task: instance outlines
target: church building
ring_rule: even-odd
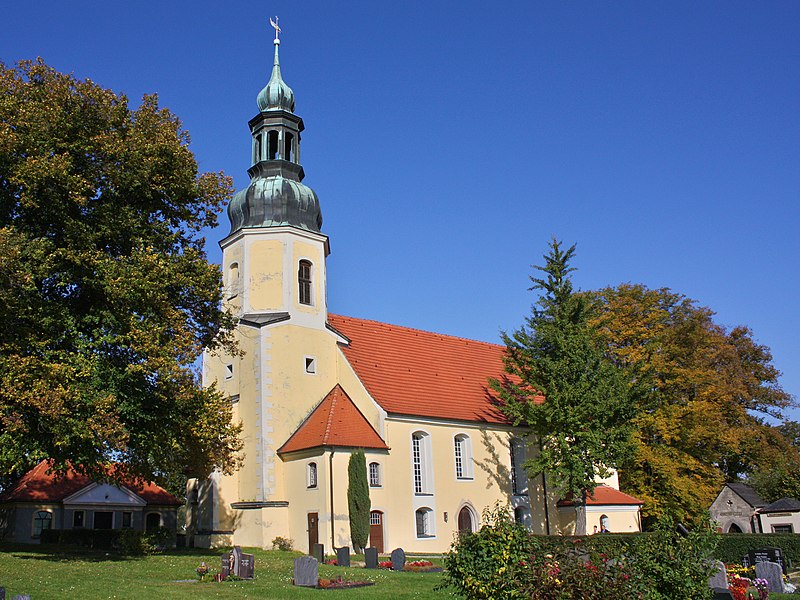
[[[366,453],[371,504],[369,545],[384,553],[398,547],[415,552],[446,552],[458,531],[477,531],[483,509],[499,502],[512,506],[517,519],[536,533],[569,533],[574,531],[575,507],[558,499],[541,476],[530,480],[521,467],[528,452],[523,429],[513,427],[491,403],[487,379],[503,375],[503,346],[328,313],[326,263],[330,251],[317,194],[303,183],[305,174],[299,158],[304,122],[295,112],[294,94],[281,75],[277,32],[271,78],[257,97],[258,113],[248,122],[252,137],[252,161],[249,186],[234,196],[227,210],[232,230],[221,242],[226,305],[238,318],[236,334],[242,355],[205,354],[203,364],[203,385],[216,385],[232,401],[234,419],[243,423],[243,467],[230,477],[215,473],[207,481],[190,481],[189,532],[196,546],[210,547],[235,544],[271,548],[276,537],[291,538],[296,549],[307,550],[319,542],[329,554],[336,547],[351,546],[347,497],[349,456],[357,448]],[[603,524],[615,532],[639,531],[639,501],[618,491],[616,474],[602,484],[592,501],[588,531]]]

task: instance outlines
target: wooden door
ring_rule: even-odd
[[[379,554],[384,552],[383,529],[383,513],[380,511],[371,511],[370,516],[370,522],[369,545],[371,547],[375,547]]]
[[[308,550],[309,554],[313,554],[314,545],[318,543],[318,513],[308,513],[307,517],[308,521]]]
[[[473,532],[472,516],[470,511],[465,505],[460,511],[458,517],[458,529],[459,533],[469,533]]]

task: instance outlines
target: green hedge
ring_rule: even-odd
[[[766,534],[732,533],[718,535],[719,540],[715,554],[716,558],[726,563],[741,563],[743,557],[747,555],[749,551],[767,547],[776,547],[782,550],[785,558],[789,559],[796,564],[800,563],[800,535],[787,533],[783,534],[770,533]]]
[[[129,529],[111,530],[75,529],[56,530],[56,529],[43,530],[41,534],[41,543],[46,544],[55,544],[77,546],[101,550],[113,550],[126,555],[140,555],[149,554],[165,546],[173,537],[173,533],[164,527],[154,531],[147,532]]]

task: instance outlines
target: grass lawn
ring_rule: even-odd
[[[370,599],[414,598],[421,599],[451,597],[449,593],[432,589],[441,581],[441,573],[397,573],[385,570],[371,570],[320,565],[320,578],[335,578],[341,574],[344,579],[376,582],[373,587],[328,591],[299,588],[292,585],[293,559],[302,554],[258,549],[243,549],[255,555],[255,580],[224,583],[177,582],[180,580],[197,580],[195,570],[202,560],[211,567],[211,574],[218,571],[223,550],[212,551],[193,549],[172,551],[159,555],[137,558],[124,558],[99,552],[68,550],[54,547],[0,544],[0,586],[6,587],[6,599],[18,594],[31,594],[32,600],[97,599],[163,600],[180,599],[318,598],[327,596]]]

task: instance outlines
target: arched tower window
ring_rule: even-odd
[[[301,260],[299,263],[298,276],[299,300],[300,304],[309,305],[313,305],[312,290],[312,262],[305,260]]]
[[[284,135],[284,146],[283,159],[289,161],[293,161],[293,157],[294,153],[293,148],[293,142],[294,138],[291,133],[285,132]]]
[[[270,130],[268,134],[268,160],[275,160],[278,156],[278,140],[279,136],[278,131],[274,130]]]
[[[261,160],[262,148],[262,140],[264,134],[260,133],[255,136],[254,143],[254,155],[253,160],[254,164],[259,162]]]

